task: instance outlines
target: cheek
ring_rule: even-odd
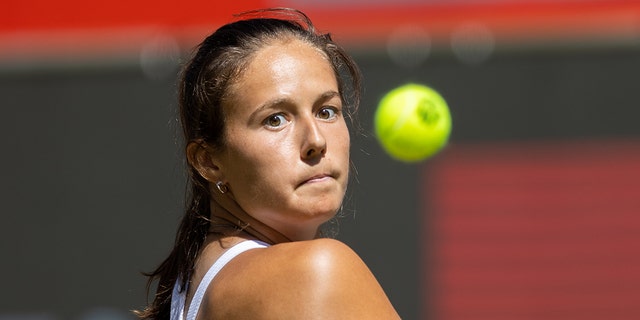
[[[347,160],[348,162],[350,150],[350,135],[345,123],[344,127],[341,127],[340,130],[336,130],[337,135],[334,139],[334,143],[336,144],[338,150],[340,150],[340,154],[342,154]]]
[[[259,183],[268,178],[273,171],[281,170],[280,166],[284,166],[284,158],[290,158],[291,156],[287,148],[283,148],[284,141],[275,140],[271,141],[264,136],[252,136],[246,135],[237,135],[233,138],[229,139],[225,159],[225,172],[227,177],[232,183],[242,181],[249,184],[254,184]]]
[[[350,137],[348,129],[345,127],[338,130],[334,130],[335,135],[333,136],[332,147],[329,144],[328,148],[334,150],[331,156],[333,162],[338,166],[346,173],[343,177],[343,183],[345,187],[348,182],[348,178],[350,170]]]

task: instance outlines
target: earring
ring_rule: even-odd
[[[228,192],[228,186],[221,181],[219,181],[215,184],[218,190],[221,194],[226,194],[224,193]]]

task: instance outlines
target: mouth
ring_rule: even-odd
[[[331,174],[325,173],[321,174],[317,174],[303,180],[298,186],[301,186],[307,184],[311,184],[324,182],[334,178],[335,177]]]

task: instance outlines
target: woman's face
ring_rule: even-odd
[[[227,183],[238,204],[251,215],[294,240],[313,238],[319,225],[332,217],[340,207],[345,193],[348,178],[350,138],[343,114],[343,108],[334,71],[326,58],[320,51],[298,40],[272,44],[259,50],[255,55],[245,71],[231,88],[230,98],[224,105],[226,116],[226,146],[216,158],[223,182]]]

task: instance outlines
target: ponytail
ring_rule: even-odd
[[[210,195],[205,182],[201,177],[192,174],[190,185],[191,189],[189,196],[189,205],[178,229],[173,250],[165,260],[152,272],[144,274],[149,278],[147,282],[147,292],[157,280],[157,287],[153,302],[145,310],[133,312],[141,319],[154,319],[158,320],[169,319],[170,315],[171,300],[173,288],[177,281],[181,281],[181,288],[185,288],[194,267],[196,259],[208,232],[210,211]]]

